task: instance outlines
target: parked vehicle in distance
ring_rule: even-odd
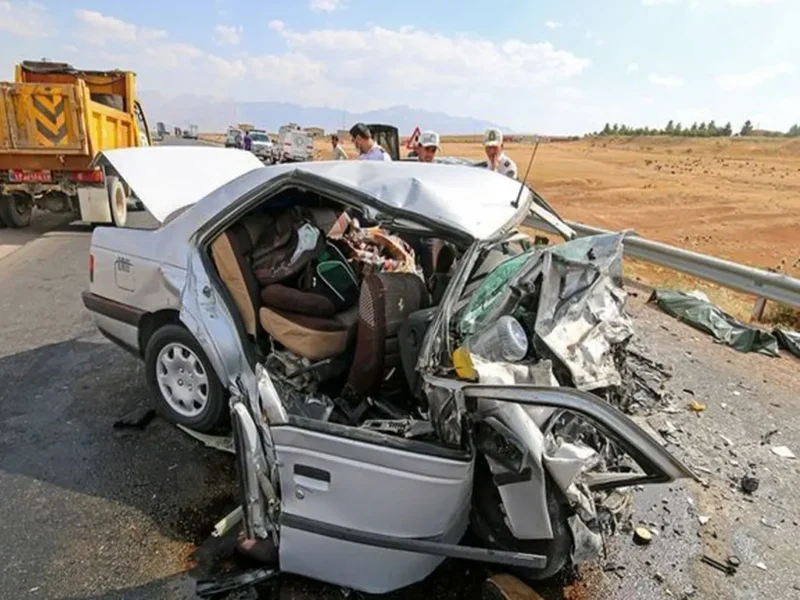
[[[128,71],[98,71],[77,69],[66,63],[24,61],[16,67],[15,82],[0,82],[0,219],[9,227],[27,227],[30,223],[33,207],[53,212],[77,212],[82,221],[125,226],[129,203],[135,204],[129,189],[111,168],[96,167],[93,161],[97,152],[108,149],[152,145],[151,135],[142,107],[136,98],[135,73]]]
[[[183,131],[183,139],[198,139],[198,133],[199,129],[197,125],[188,125]]]
[[[156,127],[158,140],[162,140],[169,135],[170,135],[170,131],[163,122],[157,122]]]
[[[240,129],[233,127],[229,127],[226,133],[225,146],[227,148],[243,148],[243,133]]]
[[[394,161],[400,160],[399,145],[400,147],[398,128],[390,125],[378,124],[367,124],[374,141],[384,149]]]
[[[313,160],[313,139],[311,135],[305,132],[296,124],[291,124],[280,127],[275,154],[275,162],[303,162]]]
[[[412,162],[328,161],[263,167],[253,154],[215,148],[163,146],[104,152],[100,160],[121,174],[161,224],[155,231],[96,228],[91,239],[89,287],[82,300],[103,334],[144,360],[149,388],[160,413],[172,422],[203,432],[231,420],[244,532],[272,568],[371,594],[390,592],[426,578],[447,557],[501,564],[527,579],[547,579],[572,564],[597,558],[628,505],[635,487],[693,476],[690,470],[619,409],[636,393],[620,366],[633,333],[622,288],[622,233],[576,238],[575,233],[530,187],[488,170],[456,165],[442,169]],[[538,247],[519,228],[531,214],[550,223],[566,242]],[[468,530],[475,545],[461,545]]]
[[[265,130],[254,129],[249,132],[251,140],[251,152],[264,162],[270,163],[274,162],[274,144],[270,136]]]

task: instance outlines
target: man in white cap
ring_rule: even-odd
[[[484,145],[485,151],[488,161],[487,167],[492,170],[515,179],[517,178],[517,165],[511,158],[506,155],[503,149],[503,134],[501,130],[496,128],[491,128],[486,131],[484,138]]]
[[[426,131],[420,134],[416,149],[419,162],[432,163],[439,148],[439,134],[433,131]]]

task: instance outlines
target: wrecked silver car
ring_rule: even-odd
[[[424,579],[447,557],[501,564],[530,579],[548,578],[567,566],[595,558],[633,486],[691,476],[689,471],[608,400],[621,385],[620,352],[632,334],[621,283],[622,236],[610,235],[576,239],[571,229],[526,186],[487,170],[450,165],[360,162],[320,162],[263,167],[249,153],[203,148],[156,148],[106,151],[99,163],[120,175],[161,225],[155,231],[97,228],[92,235],[90,288],[83,301],[105,335],[144,359],[152,396],[166,419],[201,432],[232,424],[245,536],[278,569],[369,593],[385,593]],[[566,241],[555,246],[535,245],[517,228],[531,212],[556,228]]]

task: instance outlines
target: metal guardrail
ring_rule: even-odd
[[[751,294],[759,298],[756,305],[754,316],[759,318],[765,299],[800,308],[800,280],[786,275],[754,268],[718,258],[674,247],[640,237],[634,232],[625,232],[624,254],[629,257],[660,265],[713,282],[728,288]],[[610,231],[574,222],[567,222],[579,236],[585,236],[611,233]],[[557,233],[553,227],[537,218],[528,217],[523,225],[550,233]]]

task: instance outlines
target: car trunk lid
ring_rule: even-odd
[[[94,164],[110,167],[126,182],[136,196],[160,224],[168,215],[179,209],[196,202],[221,186],[257,168],[263,168],[262,163],[250,152],[223,148],[174,146],[157,146],[159,147],[118,149],[101,152],[96,158]]]

